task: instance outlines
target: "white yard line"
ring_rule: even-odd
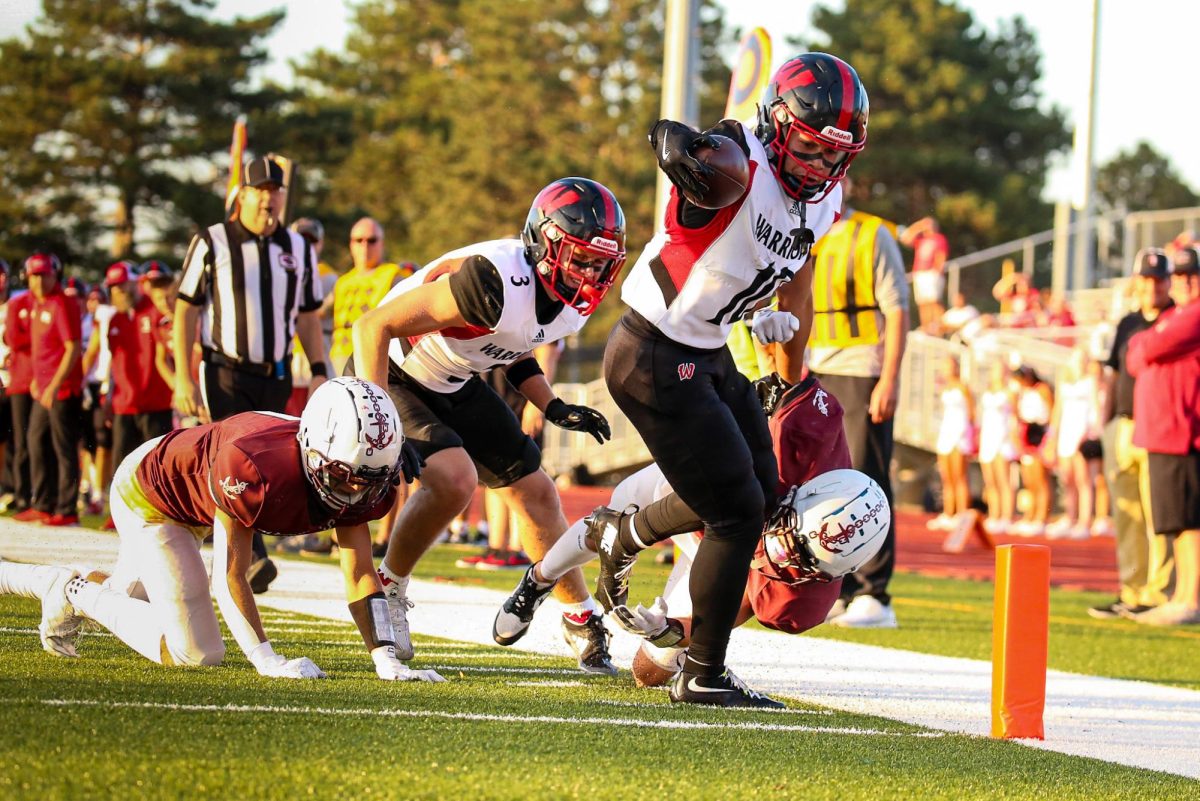
[[[990,726],[991,663],[756,630],[736,630],[729,650],[732,668],[754,688],[826,707],[888,718],[932,729],[986,736]],[[1045,741],[1017,741],[1029,746],[1200,779],[1200,692],[1141,682],[1109,679],[1052,671],[1048,675]],[[408,615],[414,633],[491,646],[491,623],[505,593],[438,582],[412,581],[409,596],[417,605]],[[350,623],[338,568],[328,564],[279,561],[280,576],[267,595],[257,597],[261,606]],[[5,521],[0,524],[0,556],[58,563],[88,562],[102,568],[115,560],[115,537],[75,530],[66,538],[59,532]],[[571,652],[561,638],[557,604],[550,598],[516,650],[570,657]],[[633,637],[616,630],[612,644],[616,662],[628,666],[638,643]],[[552,674],[549,669],[506,669],[516,673]],[[482,670],[482,666],[444,668],[449,672]],[[579,675],[566,669],[552,675]],[[416,662],[423,662],[420,646]]]

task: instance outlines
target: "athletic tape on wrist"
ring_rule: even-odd
[[[385,595],[381,591],[349,603],[351,614],[370,652],[381,646],[395,645],[395,637]]]

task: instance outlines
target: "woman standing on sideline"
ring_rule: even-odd
[[[1023,517],[1014,527],[1014,533],[1026,536],[1038,536],[1043,535],[1050,508],[1050,494],[1044,450],[1054,401],[1053,392],[1032,367],[1023,364],[1015,372],[1019,387],[1017,402],[1017,412],[1022,483],[1030,495],[1030,501]]]
[[[973,402],[969,388],[962,381],[958,359],[951,356],[944,359],[943,366],[946,383],[941,393],[942,419],[936,446],[939,473],[942,481],[943,513],[929,523],[931,528],[953,528],[955,517],[970,508],[970,494],[966,472],[968,455],[974,453],[974,423]]]
[[[1010,464],[1017,459],[1015,401],[1007,368],[999,358],[990,365],[987,389],[981,394],[979,408],[980,431],[978,456],[984,483],[984,497],[988,512],[984,527],[990,534],[1005,534],[1013,524],[1015,498],[1010,476]]]

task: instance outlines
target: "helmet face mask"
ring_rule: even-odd
[[[845,175],[851,162],[866,146],[869,105],[866,92],[854,70],[841,59],[822,53],[807,53],[787,61],[772,78],[759,109],[757,135],[767,150],[772,169],[784,192],[792,198],[815,203],[824,198]],[[824,152],[841,154],[836,162],[829,162]],[[818,162],[824,162],[825,170],[813,169]]]
[[[861,472],[848,469],[838,469],[821,474],[802,485],[791,488],[764,529],[764,549],[769,559],[777,566],[799,572],[801,581],[828,582],[855,571],[879,552],[890,528],[891,512],[887,500],[878,484]]]
[[[566,178],[554,182],[542,190],[533,202],[522,233],[527,258],[534,267],[541,284],[548,293],[585,316],[591,314],[614,284],[626,260],[624,215],[619,205],[609,190],[597,182],[581,178]]]
[[[305,476],[325,507],[337,513],[353,506],[376,504],[400,478],[400,458],[403,439],[399,418],[392,401],[381,388],[364,380],[352,377],[338,377],[326,382],[312,395],[302,414],[298,435]]]

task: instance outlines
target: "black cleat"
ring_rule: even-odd
[[[719,677],[707,677],[681,671],[670,684],[669,693],[670,701],[674,703],[688,703],[730,707],[776,709],[786,708],[784,704],[750,689],[727,668]]]
[[[586,536],[589,545],[595,549],[599,558],[599,569],[595,597],[606,612],[611,612],[615,607],[625,605],[628,597],[629,585],[629,575],[639,552],[627,552],[620,540],[619,533],[620,523],[625,514],[617,512],[607,507],[602,506],[596,508],[584,521],[587,526]]]
[[[246,577],[253,593],[257,595],[267,593],[270,584],[278,577],[278,570],[273,561],[266,557],[262,557],[253,562],[247,570]]]
[[[526,571],[513,593],[504,602],[494,621],[493,628],[493,638],[499,644],[505,646],[512,645],[523,637],[532,621],[535,612],[554,588],[556,581],[541,587],[534,578],[534,569],[536,565],[531,565]]]
[[[574,622],[564,615],[562,619],[562,627],[564,639],[577,656],[580,670],[587,673],[611,676],[617,675],[618,669],[612,662],[608,647],[611,636],[603,621],[603,616],[598,613],[592,613],[584,623],[580,624]]]

